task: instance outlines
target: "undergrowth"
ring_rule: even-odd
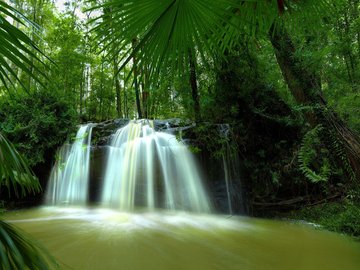
[[[327,203],[315,206],[307,207],[301,209],[297,211],[293,211],[286,216],[289,218],[298,220],[302,220],[320,225],[324,229],[331,231],[348,235],[360,240],[360,203],[346,199],[342,201]]]

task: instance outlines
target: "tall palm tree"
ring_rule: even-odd
[[[15,85],[14,80],[23,85],[17,74],[14,70],[14,66],[18,68],[40,83],[40,79],[31,72],[29,66],[34,66],[33,70],[37,70],[40,75],[45,75],[42,71],[36,68],[33,63],[29,58],[32,57],[35,61],[42,62],[33,51],[38,50],[29,37],[9,22],[9,18],[24,26],[24,21],[16,10],[2,1],[0,1],[0,81],[6,89],[10,90],[10,85]],[[14,270],[31,269],[42,270],[55,269],[56,265],[52,257],[47,253],[45,249],[34,243],[31,239],[8,223],[0,220],[0,269]],[[39,182],[27,165],[25,161],[10,142],[0,133],[0,187],[5,187],[9,189],[9,194],[13,193],[17,196],[22,196],[29,193],[39,192],[41,189]]]

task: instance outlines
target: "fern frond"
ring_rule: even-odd
[[[319,157],[319,153],[318,153],[317,149],[322,147],[321,142],[319,135],[324,129],[322,125],[318,125],[312,129],[305,134],[302,141],[300,149],[298,153],[298,159],[300,166],[300,170],[304,175],[307,179],[314,183],[323,182],[328,181],[331,174],[331,168],[329,160],[327,156],[323,154],[320,167],[319,172],[317,172],[311,168],[311,164],[316,161]]]

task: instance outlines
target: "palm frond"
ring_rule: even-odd
[[[12,144],[0,133],[0,186],[6,186],[9,190],[13,190],[16,196],[23,196],[28,193],[32,193],[39,192],[41,189],[40,185],[37,179],[32,172],[28,167],[26,162],[16,150]]]
[[[10,23],[8,19],[15,21],[21,25],[25,25],[24,21],[32,24],[16,10],[4,2],[0,0],[0,80],[8,90],[10,85],[14,85],[14,79],[25,89],[27,88],[18,77],[17,72],[13,70],[15,66],[24,72],[41,85],[43,84],[39,77],[46,77],[45,73],[36,66],[36,62],[45,66],[45,64],[37,55],[37,51],[41,56],[42,54],[39,49],[26,34]],[[36,76],[32,70],[36,71],[37,75]]]
[[[20,14],[13,8],[0,0],[0,80],[8,90],[10,84],[14,84],[13,77],[26,89],[22,82],[18,77],[13,67],[15,66],[27,74],[40,84],[42,84],[38,76],[35,76],[31,70],[32,69],[42,76],[46,77],[44,73],[35,66],[34,62],[38,62],[45,65],[37,56],[35,51],[40,52],[27,35],[7,21],[8,17],[20,24],[24,24]],[[34,244],[34,240],[30,239],[12,226],[0,220],[0,269],[15,270],[24,269],[33,270],[49,270],[58,268],[54,260],[47,251],[38,244]],[[13,191],[16,196],[23,196],[28,193],[41,191],[41,187],[37,179],[29,168],[24,160],[15,149],[13,145],[0,133],[0,186],[4,186]]]
[[[95,20],[100,24],[93,29],[98,32],[98,38],[106,45],[102,48],[112,55],[119,55],[121,50],[125,52],[120,59],[120,70],[136,55],[139,60],[139,66],[151,66],[150,77],[159,73],[162,67],[176,67],[182,71],[188,64],[189,51],[194,55],[197,51],[199,56],[204,56],[219,48],[223,33],[223,25],[228,23],[232,15],[232,9],[239,8],[238,1],[230,0],[195,0],[191,1],[181,0],[166,0],[160,1],[154,0],[130,1],[121,0],[108,2],[99,7],[109,11]],[[130,45],[134,39],[138,40],[137,45],[133,49]]]
[[[93,21],[98,24],[92,30],[97,32],[97,37],[103,45],[102,48],[111,56],[118,56],[120,69],[124,68],[131,60],[136,55],[139,67],[151,67],[148,76],[155,82],[161,72],[177,69],[180,73],[188,68],[189,53],[201,59],[204,64],[210,61],[212,56],[236,49],[240,41],[249,37],[267,36],[274,23],[281,17],[293,22],[292,17],[301,18],[300,14],[307,14],[313,17],[320,17],[329,6],[333,6],[330,0],[306,0],[302,1],[292,0],[247,0],[243,1],[231,0],[137,0],[131,1],[125,0],[111,0],[90,10],[103,9],[104,13]],[[134,49],[131,45],[135,38],[138,42]]]
[[[34,244],[34,240],[29,238],[22,232],[18,229],[7,223],[0,220],[0,269],[13,270],[42,270],[59,269],[55,261],[51,255],[38,243]]]

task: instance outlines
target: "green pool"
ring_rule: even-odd
[[[135,213],[123,213],[111,210],[96,208],[89,209],[79,208],[59,208],[51,207],[5,213],[5,219],[25,231],[44,245],[58,260],[62,269],[89,270],[109,270],[116,269],[135,270],[139,269],[170,270],[184,269],[255,270],[309,270],[313,269],[324,270],[328,269],[341,270],[360,270],[360,244],[346,237],[337,234],[316,230],[312,226],[242,217],[231,217],[216,215],[203,215],[174,212],[160,212],[146,213],[140,211]]]

